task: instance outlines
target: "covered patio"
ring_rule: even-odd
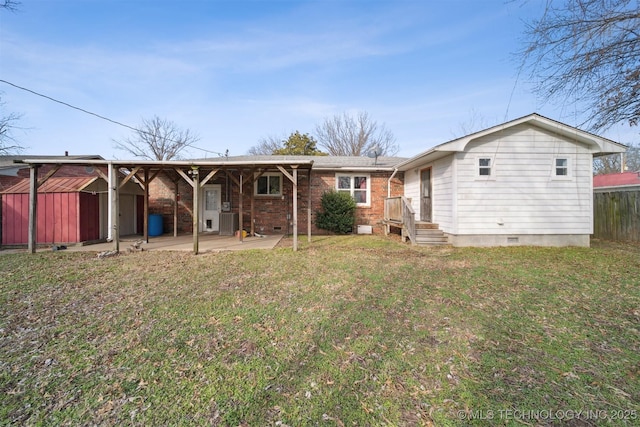
[[[301,172],[309,181],[313,164],[312,160],[289,160],[284,159],[249,162],[230,161],[221,158],[213,160],[181,161],[130,161],[35,159],[19,160],[15,162],[30,165],[29,227],[28,250],[33,254],[36,250],[37,190],[63,166],[68,165],[90,168],[108,183],[108,234],[107,238],[109,250],[121,251],[119,207],[119,198],[120,188],[130,181],[137,183],[144,191],[144,222],[141,240],[148,246],[162,240],[157,238],[149,239],[149,185],[161,172],[174,174],[176,180],[184,179],[193,190],[191,215],[193,223],[193,232],[189,242],[180,241],[185,236],[179,236],[174,226],[174,238],[181,242],[174,245],[183,249],[186,242],[196,255],[201,251],[200,244],[204,237],[200,231],[200,194],[205,185],[217,175],[223,175],[240,197],[236,209],[240,219],[240,230],[243,229],[243,219],[246,214],[250,216],[250,227],[249,236],[255,236],[253,228],[255,218],[253,193],[249,194],[250,202],[248,207],[243,205],[244,187],[252,185],[262,175],[271,171],[277,171],[290,182],[292,187],[291,210],[291,232],[293,239],[293,251],[298,249],[298,183]],[[226,238],[219,236],[211,241],[226,242],[226,247],[233,247],[228,239],[234,239],[241,245],[246,240],[258,239],[255,245],[265,245],[274,241],[275,236],[255,237],[247,238],[240,232],[233,236]],[[308,240],[311,240],[311,192],[308,190],[307,227]],[[38,169],[44,166],[50,167],[47,173],[41,176]],[[174,222],[176,223],[178,213],[176,208]],[[176,200],[180,197],[176,187]]]

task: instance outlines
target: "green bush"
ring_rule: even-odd
[[[323,193],[321,203],[322,210],[316,212],[316,227],[340,234],[352,233],[355,222],[355,215],[356,205],[355,201],[350,194],[333,190]]]

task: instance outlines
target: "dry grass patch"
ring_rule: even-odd
[[[639,307],[640,247],[599,243],[592,249],[564,248],[432,249],[414,248],[376,236],[317,237],[310,246],[302,239],[299,253],[284,249],[194,255],[164,252],[142,252],[99,260],[89,253],[51,253],[0,255],[0,419],[14,424],[191,425],[483,425],[552,425],[559,420],[497,417],[499,410],[626,410],[629,416],[619,422],[636,425],[640,389],[637,370],[640,365]],[[468,420],[475,413],[496,411],[494,420]],[[584,418],[583,422],[598,426],[607,422]]]

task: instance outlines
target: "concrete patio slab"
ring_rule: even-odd
[[[222,251],[233,251],[255,249],[273,249],[282,239],[285,235],[270,235],[262,237],[246,237],[240,242],[236,236],[220,236],[216,234],[203,233],[199,237],[199,253]],[[193,251],[193,235],[189,234],[175,237],[167,235],[149,238],[149,243],[143,243],[139,246],[146,251]],[[87,245],[72,245],[67,247],[64,251],[103,252],[113,250],[113,243],[107,242]],[[126,252],[132,247],[134,243],[142,240],[140,236],[128,236],[120,239],[120,252]],[[25,252],[27,249],[8,249],[0,251],[2,254]],[[48,251],[52,251],[52,246],[44,246],[37,249],[38,252]]]
[[[220,236],[216,234],[201,234],[199,237],[199,253],[222,251],[230,251],[254,249],[273,249],[283,237],[283,235],[273,235],[262,237],[245,237],[241,242],[236,236]],[[142,243],[141,248],[150,251],[193,251],[193,235],[182,235],[177,237],[171,236],[167,236],[149,237],[149,243]],[[69,250],[87,250],[100,252],[114,249],[112,243],[100,243],[102,244],[90,245],[82,247],[70,247]],[[120,240],[120,251],[127,251],[137,241],[142,240],[138,237],[134,236]]]

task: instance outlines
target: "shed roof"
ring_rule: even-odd
[[[37,193],[68,193],[79,192],[83,190],[88,186],[99,178],[97,177],[61,177],[59,178],[53,177],[48,179],[45,183],[38,187]],[[16,194],[29,193],[30,191],[29,185],[31,181],[28,179],[23,179],[22,181],[10,187],[1,193],[10,194]]]
[[[623,173],[603,174],[594,176],[593,183],[594,188],[610,187],[629,186],[640,186],[640,172],[625,172]]]

